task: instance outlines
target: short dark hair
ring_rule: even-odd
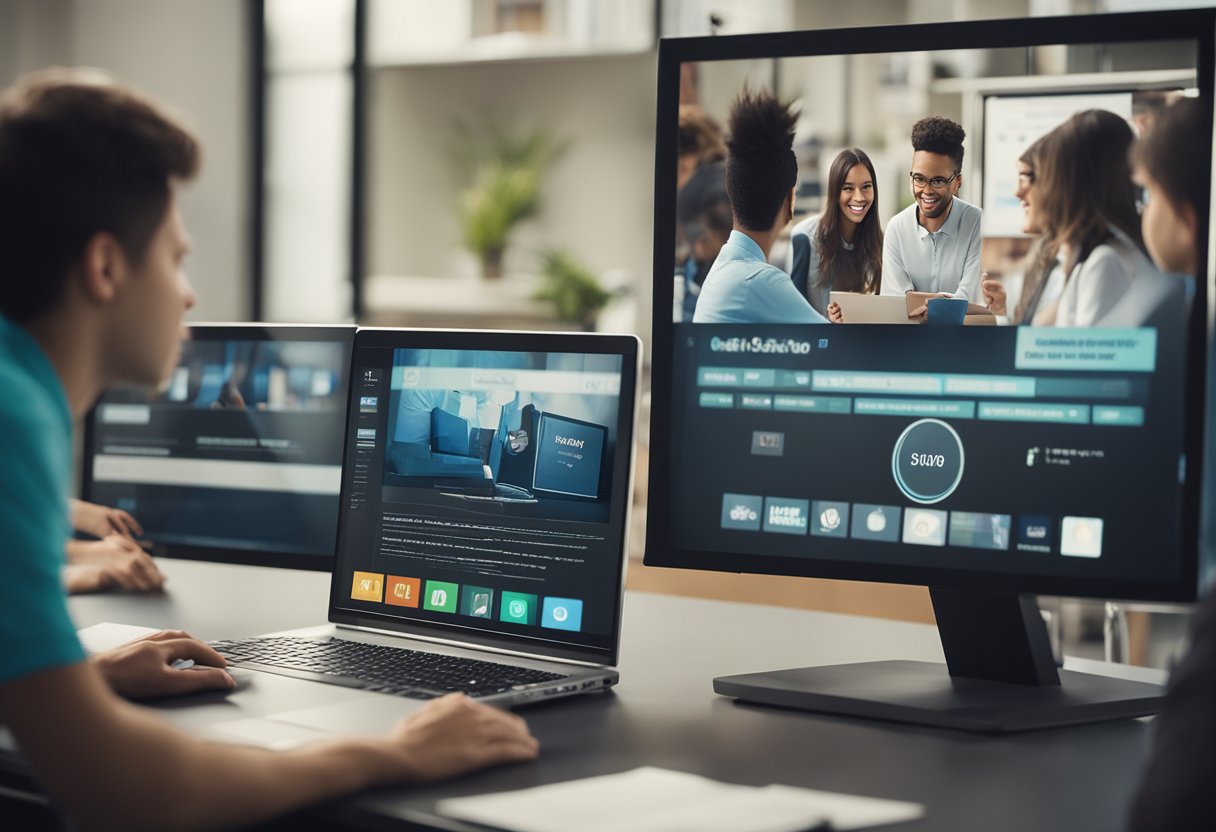
[[[100,232],[112,233],[132,262],[140,263],[167,210],[172,178],[192,178],[199,166],[200,148],[192,134],[148,99],[95,71],[52,69],[26,76],[0,95],[0,253],[0,313],[22,323],[48,312],[61,300],[69,274],[91,237]]]
[[[690,241],[696,241],[706,234],[713,233],[726,238],[732,229],[732,208],[726,189],[725,162],[717,162],[699,167],[677,196],[677,216],[684,229],[685,235]]]
[[[792,110],[790,102],[782,102],[769,91],[752,92],[745,88],[732,104],[729,127],[726,185],[736,223],[743,228],[758,231],[770,229],[784,200],[797,182],[797,161],[792,148],[797,116]]]
[[[965,131],[959,124],[948,118],[937,116],[931,116],[920,119],[912,128],[911,139],[914,151],[923,151],[948,156],[953,162],[956,172],[962,169],[964,154],[963,142],[965,138]]]
[[[1169,199],[1177,203],[1189,203],[1195,210],[1201,234],[1206,233],[1209,211],[1209,182],[1205,163],[1211,153],[1211,132],[1204,129],[1210,122],[1211,104],[1205,99],[1183,97],[1160,110],[1146,134],[1132,147],[1132,164],[1142,168],[1153,181],[1162,187]]]

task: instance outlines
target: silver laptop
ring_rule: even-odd
[[[889,324],[919,324],[921,319],[909,319],[907,303],[903,295],[894,296],[832,291],[829,296],[830,302],[840,304],[844,323]]]
[[[190,709],[189,727],[215,738],[274,747],[291,747],[326,735],[381,732],[430,699],[454,690],[506,708],[606,689],[616,683],[632,462],[640,342],[634,336],[417,330],[362,329],[355,333],[336,549],[326,626],[215,644],[227,657],[241,687],[224,701]]]

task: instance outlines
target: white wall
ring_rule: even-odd
[[[186,264],[200,300],[193,319],[241,320],[249,316],[250,303],[249,114],[249,5],[241,0],[0,0],[0,85],[7,86],[16,76],[51,64],[101,67],[180,114],[199,136],[204,148],[202,176],[182,193],[181,208],[195,247]]]
[[[368,270],[373,274],[432,276],[471,274],[478,268],[472,256],[462,250],[453,210],[455,182],[443,148],[451,125],[457,119],[474,124],[489,118],[521,128],[545,127],[570,140],[570,149],[553,170],[545,187],[541,215],[521,226],[506,255],[506,272],[535,272],[537,252],[546,247],[566,247],[599,274],[619,268],[630,272],[640,298],[640,326],[648,331],[651,288],[656,56],[651,53],[636,56],[587,58],[557,62],[544,61],[381,69],[373,73],[369,105],[370,129],[368,179]]]

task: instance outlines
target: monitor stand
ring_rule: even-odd
[[[1045,627],[1034,596],[929,589],[947,663],[887,661],[803,668],[719,677],[713,683],[717,693],[751,703],[978,732],[1005,733],[1151,715],[1157,713],[1165,691],[1162,686],[1057,669]]]

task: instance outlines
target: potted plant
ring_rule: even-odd
[[[542,254],[541,285],[533,299],[551,303],[558,320],[579,324],[585,331],[594,331],[597,315],[617,293],[605,289],[593,272],[574,258],[567,250],[553,249]]]
[[[453,161],[464,184],[458,194],[457,213],[463,243],[481,262],[483,277],[494,278],[501,277],[503,256],[514,226],[536,214],[540,206],[542,185],[547,172],[566,149],[566,142],[540,129],[516,135],[493,126],[479,131],[458,123],[452,148]]]

